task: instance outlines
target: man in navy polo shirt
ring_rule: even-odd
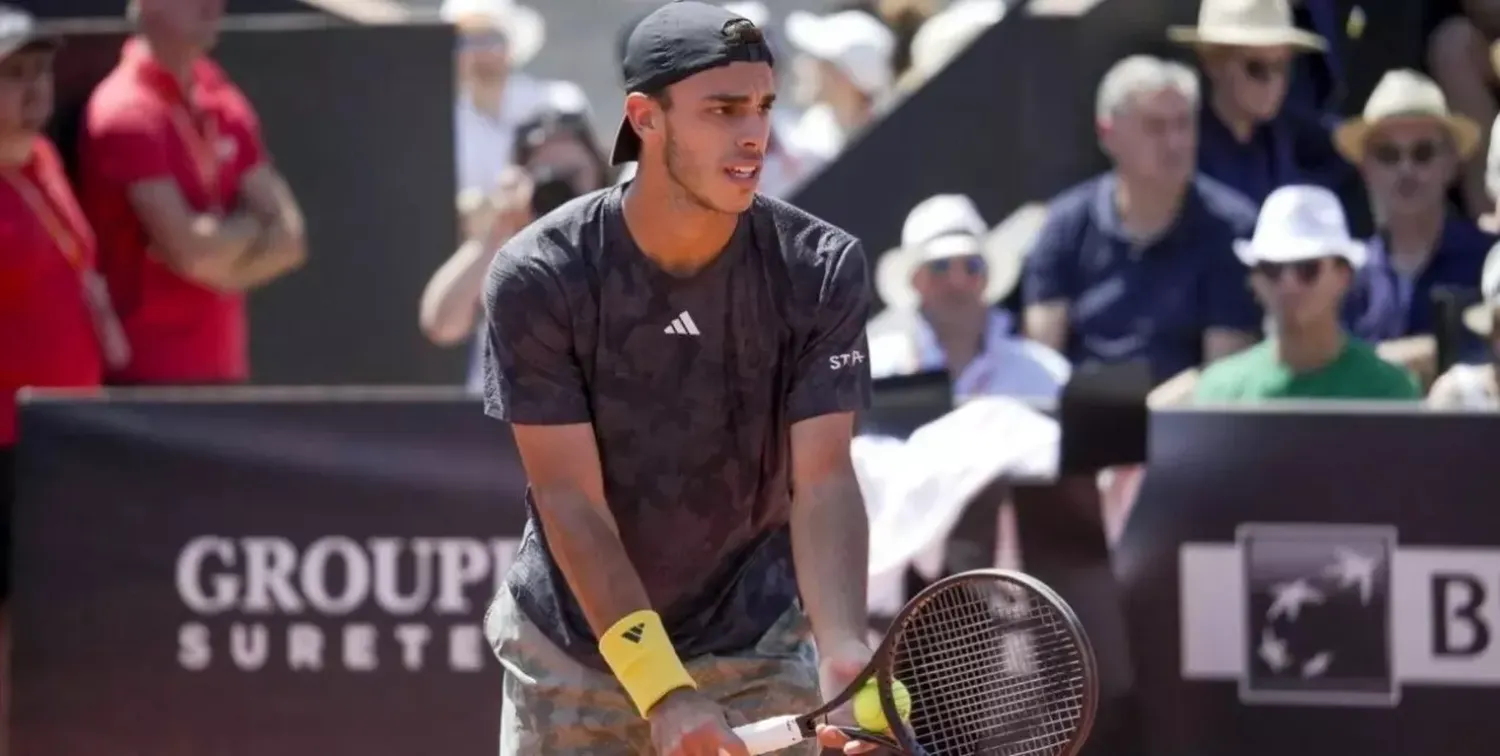
[[[1341,154],[1360,170],[1379,221],[1379,232],[1369,242],[1369,262],[1360,272],[1345,308],[1347,325],[1355,335],[1380,345],[1382,356],[1413,370],[1427,382],[1435,378],[1436,364],[1432,296],[1438,289],[1476,290],[1486,255],[1497,240],[1449,206],[1447,196],[1465,161],[1472,158],[1480,141],[1480,126],[1465,116],[1450,113],[1443,94],[1434,82],[1416,71],[1393,71],[1385,75],[1371,95],[1362,115],[1345,122],[1335,133],[1335,143]],[[1463,358],[1481,357],[1486,349],[1476,338],[1464,345]]]
[[[1063,353],[1076,365],[1146,359],[1157,383],[1253,344],[1262,317],[1246,285],[1246,271],[1232,251],[1232,240],[1248,235],[1254,227],[1256,208],[1236,191],[1195,173],[1197,79],[1187,67],[1146,56],[1134,56],[1117,63],[1102,81],[1095,109],[1100,140],[1116,169],[1065,192],[1053,200],[1043,232],[1027,259],[1025,278],[1025,324],[1029,335]]]

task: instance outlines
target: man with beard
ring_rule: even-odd
[[[246,293],[297,269],[306,258],[303,219],[292,192],[267,155],[253,107],[225,73],[208,56],[216,43],[226,0],[135,0],[128,11],[140,32],[125,43],[119,63],[90,96],[79,149],[82,205],[100,239],[100,269],[109,284],[133,351],[129,362],[107,376],[111,384],[235,384],[249,378]]]
[[[771,52],[755,24],[717,6],[691,1],[666,4],[636,25],[624,53],[625,113],[611,160],[639,162],[633,181],[578,198],[525,228],[496,255],[486,286],[486,413],[510,424],[528,479],[528,524],[506,586],[486,615],[486,635],[506,669],[500,753],[534,755],[657,753],[664,756],[745,755],[730,726],[816,707],[821,691],[840,691],[869,659],[866,612],[867,520],[850,457],[854,412],[868,405],[870,384],[864,328],[870,302],[864,252],[852,236],[781,202],[756,195],[775,100]],[[854,748],[835,729],[823,728],[823,745]]]
[[[1267,312],[1270,332],[1266,341],[1206,367],[1195,389],[1197,402],[1229,402],[1277,399],[1318,399],[1419,400],[1421,391],[1409,373],[1380,359],[1368,345],[1347,335],[1339,320],[1339,307],[1355,273],[1366,261],[1367,245],[1351,239],[1338,197],[1320,187],[1293,185],[1274,191],[1261,211],[1253,238],[1236,242],[1235,249],[1242,261],[1251,268],[1250,284]]]
[[[1448,205],[1448,193],[1465,161],[1471,159],[1480,142],[1480,126],[1464,116],[1450,113],[1443,94],[1436,84],[1418,72],[1403,70],[1386,73],[1371,95],[1361,116],[1344,122],[1335,133],[1335,143],[1341,154],[1361,171],[1377,219],[1378,233],[1369,240],[1369,262],[1359,273],[1344,314],[1353,334],[1380,345],[1381,355],[1413,370],[1425,382],[1435,379],[1436,352],[1433,292],[1445,286],[1469,291],[1478,286],[1485,257],[1496,240]],[[1464,358],[1483,358],[1484,348],[1477,338],[1469,338],[1462,348]]]

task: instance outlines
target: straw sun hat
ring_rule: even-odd
[[[1327,49],[1327,42],[1320,36],[1298,28],[1295,24],[1288,0],[1202,0],[1196,26],[1170,26],[1167,33],[1169,39],[1188,44],[1243,47],[1273,47],[1288,46],[1306,51],[1322,51]]]
[[[1334,134],[1334,145],[1345,159],[1356,165],[1362,161],[1369,132],[1383,122],[1416,119],[1439,121],[1449,133],[1460,160],[1467,160],[1480,144],[1481,127],[1467,117],[1450,112],[1444,95],[1438,85],[1423,74],[1410,70],[1394,70],[1384,75],[1371,94],[1361,116],[1347,120],[1337,128]]]

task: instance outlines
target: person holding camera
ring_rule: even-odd
[[[607,186],[612,182],[611,171],[586,117],[580,113],[548,111],[518,125],[509,168],[503,171],[494,189],[487,194],[471,189],[460,194],[458,207],[464,241],[432,276],[423,292],[419,315],[420,327],[429,340],[440,346],[450,346],[470,337],[475,329],[485,274],[495,253],[510,237],[534,221],[576,197]],[[476,341],[466,386],[476,393],[482,384]]]

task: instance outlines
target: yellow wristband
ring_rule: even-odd
[[[599,647],[602,656],[642,716],[668,693],[679,688],[697,688],[696,684],[687,672],[672,646],[659,615],[655,611],[643,610],[629,614],[617,622],[600,638]]]

